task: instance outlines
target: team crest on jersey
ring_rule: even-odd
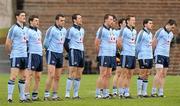
[[[32,66],[32,69],[36,68],[34,67],[36,66]]]
[[[111,36],[110,39],[111,44],[112,43],[116,42],[116,40],[115,36]]]
[[[82,41],[83,43],[83,37],[82,37],[79,39],[81,43]]]
[[[18,67],[21,65],[17,64]]]
[[[133,44],[135,44],[135,38],[134,37],[130,39],[132,40],[128,41]]]
[[[52,63],[55,63],[55,61],[52,61]]]
[[[63,44],[64,43],[64,39],[62,38],[60,39],[59,40],[59,44]]]

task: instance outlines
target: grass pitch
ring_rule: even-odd
[[[102,99],[98,100],[95,99],[95,83],[98,76],[99,75],[84,75],[81,81],[81,84],[79,94],[80,95],[82,99],[80,100],[72,100],[74,99],[67,100],[64,98],[65,92],[66,80],[67,76],[66,74],[62,75],[60,82],[60,85],[58,93],[59,95],[63,100],[64,101],[47,101],[28,103],[19,103],[19,96],[17,84],[17,80],[16,82],[15,89],[13,97],[13,103],[11,104],[7,103],[7,84],[9,77],[9,75],[0,73],[0,106],[49,106],[180,106],[180,76],[167,76],[165,86],[165,93],[166,97],[164,98],[151,98],[137,99],[136,96],[136,82],[137,76],[134,76],[131,81],[131,85],[130,89],[131,95],[135,98],[133,99],[123,99],[115,98],[107,100]],[[45,87],[46,75],[42,75],[42,76],[39,95],[41,99],[43,99],[44,89]],[[151,91],[152,81],[152,75],[149,79],[148,93],[149,95]]]

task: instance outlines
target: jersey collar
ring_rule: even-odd
[[[54,25],[57,29],[62,30],[62,27],[57,25],[56,23],[55,25]]]
[[[79,30],[80,32],[81,26],[79,26],[75,24],[73,24],[73,27]]]
[[[132,28],[127,25],[125,26],[132,31],[134,31],[132,30],[136,28],[132,27]]]
[[[171,32],[167,30],[165,26],[164,25],[164,30],[169,34]]]
[[[23,29],[24,28],[24,24],[22,28],[20,25],[21,24],[16,23],[17,26]]]
[[[149,34],[150,34],[150,31],[145,27],[142,29]]]
[[[29,28],[36,31],[37,33],[37,27],[29,26]]]
[[[103,27],[108,30],[110,30],[110,28],[103,24]]]

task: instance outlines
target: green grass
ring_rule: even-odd
[[[8,28],[1,28],[0,31],[0,38],[5,38],[7,34],[8,30]]]
[[[7,83],[9,76],[8,74],[0,74],[0,106],[7,106],[11,105],[16,106],[64,106],[112,106],[180,106],[180,85],[179,80],[180,82],[180,76],[169,76],[166,78],[165,91],[166,98],[158,98],[134,99],[127,99],[129,100],[124,99],[120,99],[116,98],[108,100],[97,100],[94,98],[95,92],[95,83],[98,76],[96,75],[84,75],[81,82],[80,92],[81,100],[66,100],[64,99],[65,91],[65,87],[66,79],[67,75],[62,75],[62,77],[60,83],[59,95],[65,100],[56,102],[54,101],[50,101],[38,102],[28,103],[22,104],[18,102],[19,98],[18,95],[17,80],[13,99],[14,100],[12,104],[8,104],[6,100],[7,98]],[[131,89],[130,87],[131,95],[136,98],[136,77],[138,76],[134,76],[132,80]],[[43,98],[44,89],[45,85],[46,75],[43,75],[41,80],[40,91],[40,97]],[[150,77],[149,82],[148,93],[150,93],[151,89],[152,81],[152,77]]]

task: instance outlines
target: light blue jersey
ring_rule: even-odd
[[[113,33],[114,33],[116,37],[119,37],[121,29],[113,29]]]
[[[138,34],[136,41],[136,50],[138,59],[153,59],[153,55],[152,44],[152,34],[147,28],[143,28]]]
[[[121,55],[135,56],[135,43],[136,35],[137,33],[135,29],[131,29],[130,27],[126,26],[125,28],[121,29],[120,35],[122,38],[122,48]]]
[[[27,31],[28,39],[28,53],[30,53],[37,54],[42,56],[42,40],[41,42],[42,38],[42,34],[40,30],[36,28],[34,28],[30,26]]]
[[[110,28],[108,28],[104,25],[102,26],[101,26],[98,30],[96,34],[96,38],[100,40],[99,51],[98,56],[115,56],[116,54],[116,46],[117,38],[116,31],[114,31]]]
[[[12,45],[11,50],[10,58],[21,57],[27,57],[27,37],[26,30],[27,32],[27,27],[23,27],[23,29],[17,22],[16,24],[12,26],[9,30],[8,34],[8,38],[12,41]]]
[[[157,42],[157,43],[154,54],[155,56],[160,55],[169,57],[170,48],[170,44],[173,38],[173,33],[172,32],[168,32],[167,29],[163,28],[160,28],[156,33],[155,38],[156,36]]]
[[[47,30],[46,35],[44,41],[44,48],[50,51],[58,53],[63,53],[63,46],[66,34],[66,30],[63,26],[63,28],[61,28],[56,25],[52,26]]]
[[[72,49],[76,49],[82,51],[84,51],[84,46],[83,41],[85,32],[83,28],[74,24],[73,26],[68,29],[67,33],[66,38],[69,39],[69,43],[67,44],[69,44],[69,48]]]

